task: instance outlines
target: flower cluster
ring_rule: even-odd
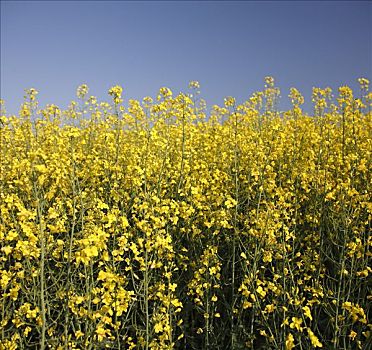
[[[36,89],[28,89],[18,116],[7,115],[2,100],[0,122],[0,349],[203,349],[317,349],[366,349],[371,341],[370,301],[371,249],[371,154],[372,99],[368,79],[360,79],[361,91],[356,95],[348,86],[341,87],[335,99],[330,88],[313,90],[314,116],[306,115],[301,108],[305,99],[297,89],[290,89],[291,109],[281,113],[276,109],[280,93],[272,77],[265,77],[265,88],[240,105],[233,97],[227,97],[222,106],[213,106],[209,116],[204,101],[198,98],[200,86],[195,80],[188,85],[194,94],[174,94],[169,88],[161,87],[157,99],[130,100],[124,107],[121,86],[114,86],[109,91],[113,103],[99,102],[84,83],[77,90],[78,102],[73,101],[65,111],[52,104],[39,109]]]

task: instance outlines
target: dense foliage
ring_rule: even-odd
[[[265,89],[238,106],[233,98],[227,98],[223,107],[214,106],[208,116],[196,82],[191,82],[192,94],[173,95],[169,89],[161,88],[156,102],[148,97],[141,102],[131,99],[125,109],[122,104],[122,87],[116,86],[110,89],[112,104],[97,101],[83,84],[77,91],[79,99],[63,111],[54,105],[38,108],[35,89],[28,90],[18,117],[1,113],[0,210],[0,349],[288,349],[367,349],[371,344],[372,325],[369,319],[371,297],[371,168],[372,94],[368,92],[368,80],[360,79],[361,89],[357,99],[349,87],[341,87],[335,99],[330,89],[313,89],[314,114],[309,116],[302,112],[303,96],[295,89],[291,89],[292,109],[284,113],[277,112],[279,90],[268,76]]]

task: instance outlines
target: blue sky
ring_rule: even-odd
[[[160,87],[168,86],[176,93],[182,91],[187,92],[188,81],[196,80],[200,81],[202,94],[209,106],[223,103],[223,98],[230,95],[236,97],[239,102],[245,100],[255,91],[262,89],[265,75],[273,75],[282,91],[281,109],[289,108],[288,96],[289,87],[296,87],[310,100],[312,86],[336,88],[346,84],[357,90],[357,78],[362,77],[372,78],[372,2],[364,1],[142,1],[1,1],[1,98],[5,99],[8,112],[17,113],[26,88],[35,87],[39,92],[40,104],[54,103],[64,108],[74,98],[77,86],[85,82],[90,88],[90,94],[108,101],[107,91],[110,86],[117,84],[124,86],[124,105],[130,97],[140,99],[147,95],[155,97]]]

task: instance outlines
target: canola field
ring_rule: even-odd
[[[3,100],[0,125],[0,349],[122,349],[164,350],[177,349],[203,350],[226,349],[371,349],[371,245],[372,93],[368,91],[369,80],[359,79],[360,89],[354,92],[345,85],[337,90],[313,88],[313,113],[308,115],[301,110],[305,98],[294,88],[290,90],[291,109],[278,112],[279,91],[271,77],[266,77],[264,88],[239,105],[232,96],[209,111],[200,96],[198,82],[190,82],[191,93],[174,95],[169,88],[161,88],[157,99],[129,100],[124,108],[122,87],[116,85],[109,90],[111,103],[97,101],[84,84],[78,88],[76,98],[64,111],[54,105],[39,108],[36,89],[28,89],[18,116],[7,115]]]

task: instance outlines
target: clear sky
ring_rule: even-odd
[[[223,103],[223,98],[230,95],[236,97],[239,103],[248,98],[252,92],[262,89],[265,75],[273,75],[282,91],[282,109],[289,107],[287,95],[290,87],[296,87],[310,100],[312,86],[336,88],[341,85],[348,85],[356,89],[358,85],[356,80],[360,77],[372,78],[372,1],[132,1],[1,1],[1,98],[5,99],[8,112],[17,113],[23,97],[24,89],[33,87],[39,90],[40,104],[53,103],[65,108],[74,97],[77,86],[85,82],[90,88],[90,94],[108,101],[107,91],[110,86],[118,84],[124,86],[124,105],[130,97],[140,99],[147,95],[155,97],[160,87],[167,86],[177,93],[181,91],[187,92],[188,81],[199,80],[203,97],[209,105]]]

